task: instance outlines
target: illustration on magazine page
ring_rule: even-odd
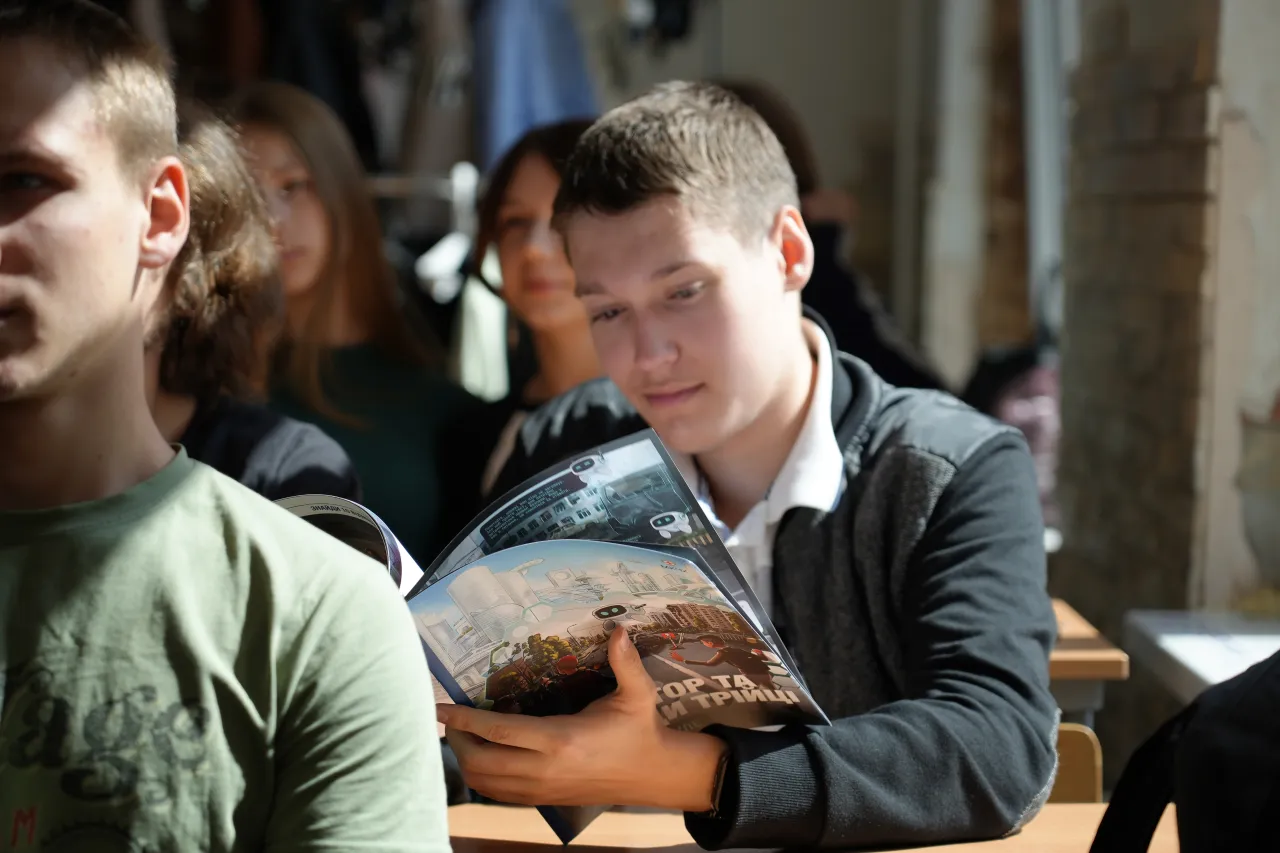
[[[728,600],[694,550],[682,558],[669,552],[616,543],[578,540],[551,540],[500,550],[441,579],[410,599],[409,605],[435,676],[455,702],[500,712],[542,716],[575,713],[616,688],[607,653],[607,637],[619,627],[628,631],[655,685],[655,704],[668,726],[694,732],[714,723],[743,728],[826,722],[825,716],[778,651]]]

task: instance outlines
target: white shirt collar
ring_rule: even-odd
[[[791,508],[806,507],[825,512],[832,511],[841,497],[845,483],[844,459],[831,420],[833,373],[831,345],[820,327],[806,318],[802,320],[806,340],[815,358],[816,377],[812,394],[802,427],[783,465],[763,500],[766,524],[775,525]],[[671,454],[681,473],[704,507],[711,507],[707,487],[692,457],[682,454]],[[757,506],[749,515],[756,515]]]

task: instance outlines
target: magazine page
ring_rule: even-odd
[[[540,716],[575,713],[617,687],[607,658],[607,638],[614,629],[628,630],[656,687],[655,703],[667,725],[694,732],[714,723],[747,728],[827,721],[779,651],[726,598],[710,570],[691,549],[686,556],[619,543],[577,540],[554,540],[507,548],[450,574],[411,598],[409,605],[430,660],[432,672],[455,702],[495,711]]]
[[[718,536],[656,434],[651,428],[578,454],[522,484],[497,500],[452,542],[432,564],[410,598],[448,574],[498,551],[534,542],[557,540],[590,540],[690,549],[709,570],[740,612],[749,619],[769,645],[778,649],[791,672],[797,670],[750,587],[745,583]]]
[[[276,503],[385,566],[402,595],[407,594],[425,575],[396,537],[377,515],[357,502],[329,495],[309,494],[278,499]]]

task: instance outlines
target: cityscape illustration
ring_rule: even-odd
[[[491,690],[494,681],[517,673],[523,683],[544,676],[569,659],[575,668],[597,668],[607,660],[604,645],[609,632],[620,625],[637,636],[669,638],[673,646],[681,636],[714,634],[731,641],[745,639],[755,633],[693,562],[663,553],[616,543],[576,540],[542,542],[506,549],[448,575],[409,602],[423,642],[473,701]]]

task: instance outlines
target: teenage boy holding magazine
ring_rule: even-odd
[[[0,0],[0,659],[4,664],[0,745],[0,820],[12,828],[12,844],[34,849],[448,851],[444,790],[427,667],[410,616],[382,567],[165,441],[147,404],[144,346],[172,295],[166,276],[189,235],[189,187],[177,144],[174,94],[162,58],[112,14],[84,0]]]
[[[466,781],[481,794],[501,801],[550,805],[616,804],[680,809],[695,840],[704,847],[840,847],[1000,837],[1035,816],[1048,795],[1056,764],[1057,707],[1048,689],[1048,658],[1055,637],[1034,468],[1022,436],[939,393],[891,388],[859,361],[834,350],[821,319],[801,313],[800,292],[810,273],[814,250],[799,212],[795,179],[779,142],[758,115],[721,88],[673,82],[608,113],[582,138],[565,171],[555,210],[607,378],[590,382],[547,404],[526,421],[497,493],[572,453],[651,425],[673,453],[834,725],[767,732],[713,727],[699,734],[667,730],[655,710],[651,684],[624,632],[614,632],[609,651],[620,689],[572,717],[529,718],[446,705],[439,710]]]

